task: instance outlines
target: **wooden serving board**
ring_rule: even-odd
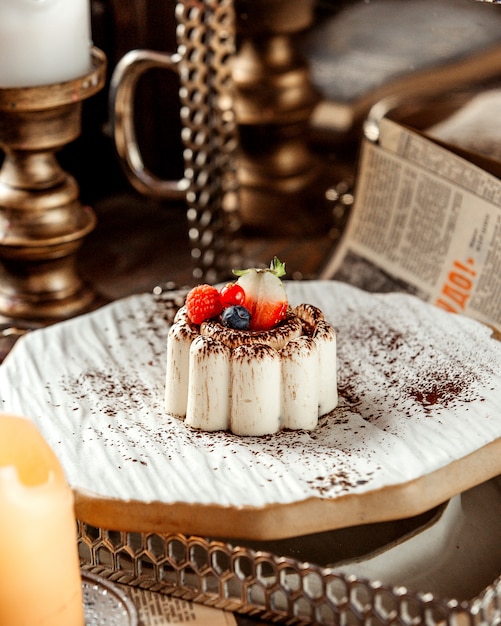
[[[340,395],[339,406],[312,431],[284,431],[275,436],[242,438],[225,432],[203,433],[191,430],[184,423],[166,415],[163,406],[167,331],[165,303],[149,294],[128,297],[86,315],[29,334],[21,338],[0,368],[0,395],[3,411],[25,416],[36,423],[60,459],[75,493],[77,518],[102,528],[143,532],[171,532],[262,540],[277,539],[417,515],[465,490],[501,473],[501,343],[492,338],[489,329],[473,320],[447,313],[406,294],[373,295],[334,281],[286,282],[290,303],[309,302],[320,307],[336,329],[338,338],[338,372],[332,376]]]

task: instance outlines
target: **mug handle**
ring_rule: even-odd
[[[137,143],[134,122],[134,98],[136,86],[139,79],[146,71],[155,68],[167,69],[178,72],[179,62],[181,58],[177,53],[171,55],[150,50],[131,50],[123,56],[116,66],[111,78],[109,96],[109,111],[112,137],[122,167],[128,179],[134,188],[142,194],[152,196],[177,200],[185,198],[190,183],[184,178],[179,180],[165,180],[156,176],[145,167],[142,156]]]

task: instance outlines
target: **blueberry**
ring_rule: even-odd
[[[250,322],[250,313],[246,308],[240,305],[234,305],[226,308],[223,312],[221,318],[222,324],[230,328],[241,330],[245,330],[248,329]]]

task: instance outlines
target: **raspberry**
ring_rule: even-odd
[[[222,305],[220,299],[219,292],[214,286],[207,284],[202,284],[193,288],[188,294],[186,298],[186,305],[189,318],[195,324],[200,324],[204,321],[216,316],[220,314],[222,310]]]

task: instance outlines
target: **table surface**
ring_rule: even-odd
[[[112,300],[134,293],[147,292],[157,285],[172,281],[180,286],[192,283],[193,263],[190,254],[185,207],[181,204],[157,202],[145,199],[131,191],[104,199],[93,206],[98,219],[96,228],[85,240],[78,258],[80,272],[103,296]],[[277,256],[287,264],[287,278],[315,278],[334,246],[332,235],[328,232],[321,232],[317,235],[245,235],[240,235],[243,267],[268,265],[273,257]]]

